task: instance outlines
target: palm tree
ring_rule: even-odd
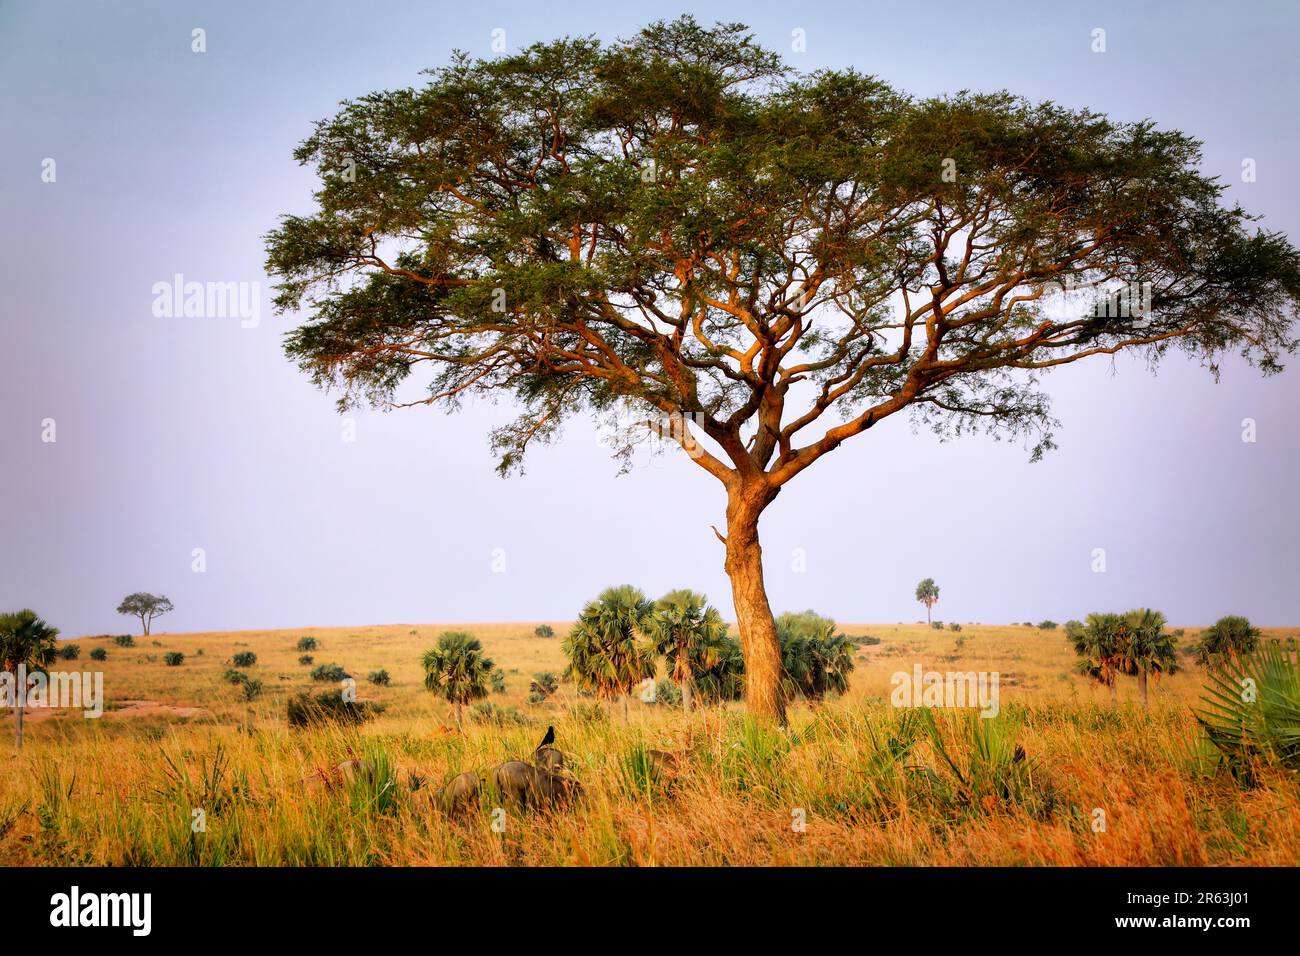
[[[931,610],[933,606],[939,599],[939,589],[933,578],[926,578],[917,585],[915,596],[916,600],[925,605],[927,610],[927,624],[931,623]]]
[[[465,703],[488,696],[490,676],[495,664],[484,656],[481,642],[466,631],[443,632],[438,638],[438,646],[425,652],[422,663],[426,674],[425,685],[427,689],[442,696],[453,705],[455,722],[458,728],[462,727],[462,710]]]
[[[672,679],[681,687],[683,709],[688,714],[692,709],[692,694],[697,663],[706,668],[713,666],[725,651],[723,640],[727,633],[727,627],[718,611],[706,603],[706,598],[687,589],[671,591],[657,602],[645,628],[653,643],[655,653],[666,657]]]
[[[1247,618],[1236,615],[1229,615],[1221,618],[1200,634],[1200,642],[1196,648],[1196,663],[1211,668],[1217,668],[1251,653],[1257,648],[1261,633]]]
[[[829,693],[845,693],[848,688],[850,672],[854,669],[852,646],[846,635],[836,633],[836,626],[833,620],[809,610],[798,613],[785,612],[777,618],[776,623],[782,653],[783,675],[783,691],[788,698],[797,693],[812,701],[820,701]]]
[[[1074,620],[1066,623],[1066,634],[1079,658],[1078,670],[1098,683],[1109,688],[1112,707],[1117,703],[1116,678],[1121,671],[1120,658],[1120,646],[1124,631],[1122,618],[1117,614],[1095,613],[1087,615],[1086,625]]]
[[[653,643],[644,639],[654,607],[639,589],[629,585],[607,588],[596,600],[588,603],[563,643],[563,650],[570,660],[565,674],[574,679],[580,689],[591,691],[611,705],[615,697],[622,697],[624,720],[628,717],[627,698],[639,683],[654,676],[656,669],[656,655]]]
[[[12,675],[15,698],[15,739],[18,750],[22,748],[25,688],[28,672],[43,672],[55,659],[58,630],[51,627],[30,609],[24,609],[17,612],[0,615],[0,664]]]
[[[1175,656],[1176,640],[1164,630],[1167,623],[1165,616],[1160,612],[1144,608],[1130,611],[1123,617],[1123,634],[1120,644],[1119,660],[1121,669],[1124,673],[1137,675],[1140,697],[1144,708],[1148,706],[1148,675],[1154,676],[1157,681],[1163,674],[1172,673],[1177,669]]]

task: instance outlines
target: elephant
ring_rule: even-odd
[[[564,805],[578,798],[581,794],[581,786],[576,780],[520,761],[509,761],[496,768],[493,778],[496,790],[504,801],[520,807],[540,809]]]
[[[456,776],[444,787],[438,798],[438,807],[450,816],[472,810],[478,806],[481,783],[477,773],[467,771]]]

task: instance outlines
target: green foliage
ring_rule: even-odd
[[[182,652],[176,651],[165,652],[163,656],[164,663],[168,666],[179,666],[183,664],[185,656]]]
[[[1086,624],[1071,620],[1066,626],[1066,636],[1079,659],[1077,666],[1079,672],[1102,685],[1113,689],[1117,675],[1121,672],[1122,619],[1119,615],[1108,613],[1093,613],[1088,615]]]
[[[301,652],[314,651],[320,649],[316,638],[311,636],[303,636],[297,642],[296,649]]]
[[[385,669],[379,669],[369,673],[367,676],[368,681],[377,686],[387,686],[391,684],[391,678],[389,672]]]
[[[666,677],[661,677],[655,683],[655,690],[654,703],[658,705],[671,706],[679,706],[682,702],[683,696],[679,685],[671,679]]]
[[[950,631],[955,632],[960,632],[962,629],[962,625],[956,622],[953,622],[948,625]]]
[[[657,693],[659,703],[682,703],[683,697],[680,686],[693,686],[698,676],[716,666],[730,650],[727,626],[716,609],[708,604],[704,596],[686,589],[680,589],[668,593],[658,600],[644,627],[655,653],[665,659],[669,675],[679,686],[669,699]]]
[[[60,646],[58,650],[58,658],[67,661],[73,661],[78,659],[80,655],[80,646],[75,643],[67,643]]]
[[[338,682],[346,679],[350,676],[342,666],[332,662],[318,665],[310,672],[311,679],[321,682]]]
[[[562,646],[569,663],[565,673],[579,687],[607,700],[630,694],[639,683],[656,675],[655,644],[645,636],[654,608],[641,591],[629,585],[607,588],[597,599],[586,605]]]
[[[940,590],[933,578],[926,578],[919,582],[915,590],[915,599],[926,607],[928,612],[939,599],[940,594]]]
[[[107,649],[100,647],[96,647],[91,650],[89,654],[90,659],[101,662],[107,660],[108,656]]]
[[[142,625],[147,635],[149,626],[153,619],[174,610],[172,602],[164,596],[156,595],[146,592],[135,592],[125,597],[120,603],[116,610],[120,614],[138,617],[141,621]]]
[[[55,661],[58,652],[57,645],[58,629],[51,627],[30,608],[15,612],[0,614],[0,667],[14,675],[21,665],[29,671],[43,671]]]
[[[127,634],[115,636],[113,640],[116,645],[120,647],[129,648],[135,646],[134,636]]]
[[[541,638],[553,638],[555,635],[554,629],[548,624],[543,624],[537,626],[534,630],[534,635]]]
[[[232,658],[233,666],[241,668],[255,666],[257,659],[257,655],[251,651],[236,652]]]
[[[241,684],[248,679],[248,676],[241,671],[233,668],[228,668],[223,675],[223,680],[233,684]]]
[[[514,707],[500,707],[488,700],[483,700],[473,705],[469,712],[471,722],[501,727],[527,725],[532,721]]]
[[[291,697],[287,703],[287,717],[290,727],[305,727],[313,725],[328,724],[354,725],[367,721],[382,710],[379,705],[367,702],[346,700],[341,689],[314,694],[307,690]]]
[[[244,676],[246,677],[241,683],[241,685],[245,700],[252,701],[261,695],[263,690],[263,683],[261,679]]]
[[[1219,667],[1231,660],[1252,654],[1258,646],[1261,631],[1252,625],[1244,616],[1229,615],[1221,618],[1201,633],[1199,642],[1194,650],[1196,662],[1205,667]]]
[[[1057,629],[1058,623],[1049,619],[1045,619],[1036,625],[1037,629],[1042,630],[1053,631]]]
[[[929,623],[932,629],[941,631],[945,630],[945,622],[938,620],[934,620]]]
[[[506,685],[505,672],[498,668],[494,668],[489,675],[489,685],[492,693],[504,693],[506,690]]]
[[[299,655],[298,662],[301,665],[308,666],[313,664],[314,660],[313,655],[307,654]]]
[[[1208,738],[1238,776],[1251,777],[1255,760],[1274,759],[1290,770],[1300,770],[1300,661],[1293,652],[1269,642],[1245,653],[1225,655],[1214,670],[1209,672],[1202,699],[1204,707],[1197,711],[1197,718]]]
[[[836,633],[835,621],[809,610],[797,613],[785,612],[776,619],[776,627],[782,653],[783,691],[787,696],[800,695],[810,700],[820,700],[829,694],[842,694],[848,690],[849,675],[854,668],[851,642],[843,633]]]
[[[422,660],[426,688],[458,706],[488,696],[489,676],[494,667],[493,661],[483,656],[483,649],[480,641],[467,632],[454,631],[440,634],[436,648],[426,651]]]

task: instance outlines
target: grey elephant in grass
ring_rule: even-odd
[[[532,764],[522,761],[509,761],[497,767],[490,781],[495,795],[504,802],[519,807],[539,809],[564,805],[573,801],[581,794],[580,784],[564,773],[565,763],[563,753],[552,745],[555,739],[554,727],[549,727],[546,735],[534,751]],[[439,797],[440,809],[451,815],[473,810],[479,805],[483,783],[475,772],[464,772],[453,778],[444,788]]]

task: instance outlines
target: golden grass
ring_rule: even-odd
[[[564,668],[559,639],[533,637],[533,623],[466,625],[507,675],[507,690],[491,700],[527,715],[529,725],[451,727],[447,707],[423,689],[419,657],[450,624],[159,635],[124,650],[98,638],[81,639],[82,659],[63,668],[103,669],[109,705],[139,699],[204,710],[189,718],[112,709],[99,721],[63,713],[29,722],[27,744],[0,775],[0,864],[771,865],[1294,865],[1300,861],[1300,793],[1295,774],[1264,767],[1253,790],[1203,768],[1191,706],[1198,698],[1203,675],[1194,666],[1153,686],[1151,712],[1138,709],[1132,680],[1122,688],[1120,709],[1073,672],[1073,656],[1060,630],[964,625],[961,634],[915,625],[845,627],[849,634],[874,634],[884,642],[861,650],[849,695],[821,706],[796,705],[788,735],[749,722],[739,705],[692,714],[633,701],[629,723],[590,718],[568,684],[542,706],[525,703],[530,675]],[[907,717],[889,707],[890,676],[919,662],[928,670],[996,670],[1002,674],[1000,731],[1014,736],[1027,758],[995,768],[991,784],[958,778],[930,736],[920,733],[897,761],[888,759],[890,740],[906,736]],[[430,795],[462,769],[485,773],[504,759],[526,758],[550,723],[586,794],[576,806],[549,814],[507,812],[504,832],[493,832],[488,812],[453,821],[432,809]],[[315,663],[338,662],[358,678],[360,695],[385,704],[385,713],[362,728],[289,731],[284,718],[287,697],[312,685],[295,644],[304,634],[318,638]],[[394,765],[398,786],[380,796],[358,783],[320,784],[322,774],[351,756]],[[251,705],[222,676],[234,652],[254,650],[265,694]],[[936,732],[959,766],[974,757],[960,714],[940,714]],[[648,781],[636,770],[645,747],[680,754],[679,776]],[[390,671],[392,687],[373,687],[363,677],[379,667]],[[177,649],[187,655],[182,667],[166,667],[161,655]],[[205,811],[206,832],[193,832],[194,809]],[[102,665],[87,659],[95,645],[109,649]]]

